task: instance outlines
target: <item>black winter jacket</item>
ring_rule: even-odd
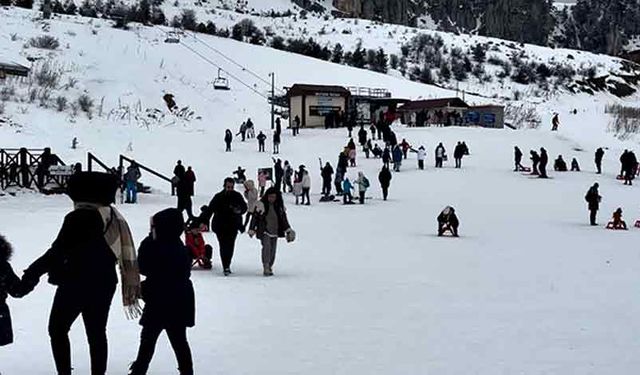
[[[193,327],[195,323],[195,292],[190,278],[191,272],[192,258],[190,253],[180,238],[184,225],[181,214],[175,209],[167,209],[153,216],[153,220],[156,236],[149,235],[140,245],[138,258],[140,273],[147,277],[142,283],[142,295],[145,305],[140,324],[144,326],[148,325],[166,327],[170,326],[187,327]]]
[[[246,212],[248,207],[242,195],[235,191],[221,191],[213,197],[208,207],[209,217],[213,216],[211,223],[211,230],[216,233],[221,234],[229,234],[236,233],[243,227],[242,217]]]

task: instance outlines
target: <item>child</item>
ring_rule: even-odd
[[[447,206],[440,214],[437,218],[438,226],[438,237],[443,236],[446,230],[451,230],[453,237],[458,237],[458,233],[459,221],[453,207]]]
[[[9,262],[12,254],[12,247],[4,237],[0,235],[0,346],[4,346],[13,343],[13,337],[10,313],[6,301],[8,294],[15,298],[20,298],[25,295],[27,290],[23,286],[20,279],[16,276]]]
[[[146,374],[155,349],[155,344],[162,331],[166,331],[178,362],[180,375],[193,375],[193,369],[191,352],[186,335],[186,328],[195,326],[195,299],[193,286],[190,279],[191,271],[191,255],[180,238],[184,228],[183,217],[178,210],[171,208],[157,213],[151,218],[151,233],[140,245],[138,261],[141,275],[147,276],[141,289],[145,305],[140,323],[142,327],[141,339],[137,357],[130,370],[129,375],[142,375]]]
[[[628,229],[626,223],[622,218],[622,212],[623,212],[621,208],[617,208],[617,210],[613,213],[612,222],[609,223],[607,227],[608,229],[621,230],[626,230]]]
[[[258,176],[259,195],[261,198],[264,194],[264,193],[266,186],[268,177],[266,173],[262,171],[259,171]]]
[[[202,268],[208,270],[213,268],[212,261],[212,254],[213,250],[211,246],[206,243],[202,234],[207,225],[203,224],[199,224],[196,220],[192,220],[189,224],[185,233],[185,242],[188,249],[189,249],[194,260],[193,265],[198,265]]]
[[[343,192],[343,203],[346,204],[353,204],[353,198],[352,194],[353,186],[350,181],[349,178],[345,178],[343,182],[343,188],[342,186]]]

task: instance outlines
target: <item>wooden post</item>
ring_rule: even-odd
[[[21,182],[20,186],[29,188],[31,184],[29,173],[29,166],[27,158],[27,149],[23,147],[19,151],[19,162],[21,178]]]

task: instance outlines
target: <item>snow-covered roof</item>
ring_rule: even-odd
[[[0,50],[0,70],[4,71],[4,73],[14,75],[24,76],[28,75],[30,69],[28,66],[30,65],[28,61],[22,57],[14,53],[9,52]]]

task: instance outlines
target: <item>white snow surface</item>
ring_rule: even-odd
[[[462,170],[433,168],[430,159],[426,171],[418,171],[413,155],[393,177],[390,200],[382,202],[377,182],[380,161],[359,159],[359,167],[348,170],[351,178],[363,170],[373,183],[366,206],[343,206],[338,203],[318,203],[320,183],[318,157],[335,164],[339,150],[347,143],[346,130],[303,130],[297,139],[285,130],[280,157],[296,166],[303,163],[312,171],[312,206],[295,206],[289,194],[285,199],[290,220],[299,237],[294,244],[280,243],[274,278],[262,278],[259,242],[242,235],[238,241],[231,278],[222,277],[217,253],[214,271],[193,271],[197,305],[196,327],[188,330],[197,374],[633,374],[640,371],[637,285],[640,281],[637,228],[624,233],[589,227],[584,193],[597,180],[604,198],[598,221],[604,225],[615,208],[622,207],[629,226],[638,218],[637,187],[626,187],[616,180],[619,152],[638,143],[618,141],[608,133],[604,105],[623,101],[605,95],[560,96],[538,105],[544,126],[538,130],[491,130],[458,128],[396,129],[399,139],[426,146],[431,158],[436,143],[443,142],[450,156],[457,141],[465,140],[472,151]],[[70,76],[79,79],[74,87],[54,91],[71,99],[86,91],[99,103],[104,96],[102,116],[71,115],[20,101],[7,101],[6,113],[17,126],[0,126],[0,147],[50,147],[66,162],[84,161],[89,150],[114,166],[120,152],[169,175],[177,159],[193,167],[198,177],[194,209],[208,202],[231,171],[241,164],[253,178],[257,168],[271,166],[271,154],[257,154],[255,143],[235,140],[233,153],[224,153],[223,132],[251,116],[259,129],[269,133],[269,110],[265,100],[232,80],[232,92],[213,92],[210,83],[217,70],[179,45],[164,44],[161,30],[141,28],[134,32],[115,31],[99,20],[92,24],[71,20],[51,22],[51,33],[61,39],[61,51],[24,50],[23,55],[51,56],[64,70],[64,83]],[[455,95],[450,91],[224,39],[199,37],[264,77],[275,70],[279,87],[297,82],[387,87],[397,96],[411,98]],[[0,230],[16,247],[12,263],[18,274],[51,245],[71,204],[67,197],[21,192],[0,198]],[[13,316],[16,343],[0,350],[1,374],[51,374],[53,366],[47,333],[47,321],[54,290],[44,279],[34,293],[21,300],[8,299]],[[110,345],[109,373],[123,373],[136,355],[140,326],[124,318],[118,293],[114,299],[108,330]],[[552,173],[549,181],[511,172],[513,145],[525,151],[545,146],[552,161],[558,154],[581,161],[582,173]],[[141,195],[139,205],[119,205],[130,224],[137,244],[147,235],[150,215],[175,204],[166,184],[144,173],[143,182],[154,187],[154,195]],[[161,121],[144,124],[134,118],[116,122],[118,104],[163,109],[162,90],[175,94],[179,106],[189,106],[200,119],[177,119],[165,112]],[[28,38],[43,33],[26,12],[0,9],[0,50],[19,50]],[[460,239],[436,238],[436,216],[447,205],[455,206],[461,222]],[[266,94],[267,86],[215,54],[191,37],[185,43]],[[81,320],[72,330],[73,365],[77,374],[89,373],[89,361]],[[151,369],[152,374],[175,374],[176,364],[165,336],[160,339]],[[604,176],[595,176],[592,158],[596,147],[606,147]],[[559,111],[562,125],[558,133],[548,132],[552,111]],[[80,149],[70,150],[71,138],[78,137]],[[18,32],[21,39],[13,42],[8,35]],[[217,249],[214,235],[205,237]]]

